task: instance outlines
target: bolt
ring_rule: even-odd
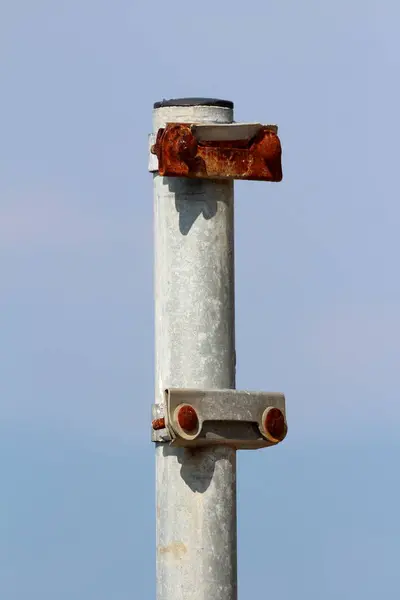
[[[270,441],[276,442],[280,442],[286,437],[287,431],[287,427],[285,417],[283,413],[279,408],[272,407],[267,410],[264,421],[264,428]]]
[[[184,430],[188,432],[192,432],[197,428],[198,424],[198,418],[197,414],[195,410],[192,406],[188,405],[184,405],[179,408],[177,415],[177,420],[180,427]]]
[[[152,421],[152,426],[153,430],[160,430],[165,428],[165,418],[159,418]]]

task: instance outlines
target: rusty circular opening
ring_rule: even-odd
[[[196,430],[198,426],[198,418],[197,414],[195,410],[192,406],[188,405],[184,405],[179,408],[177,415],[177,420],[179,425],[183,430],[188,432],[192,432]]]
[[[268,410],[265,417],[264,422],[264,426],[265,430],[269,437],[278,442],[282,441],[286,437],[287,429],[285,417],[283,413],[280,409],[272,407]]]

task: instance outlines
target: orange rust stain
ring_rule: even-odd
[[[153,419],[152,424],[153,430],[157,430],[164,429],[165,427],[165,419],[163,418],[159,418],[154,420]]]
[[[187,553],[187,549],[186,545],[179,541],[177,542],[173,542],[166,546],[159,546],[158,549],[159,554],[164,555],[169,555],[175,559],[178,560],[182,559],[185,554]]]

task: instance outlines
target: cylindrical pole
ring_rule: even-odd
[[[156,403],[163,403],[165,389],[169,387],[221,389],[235,388],[234,286],[233,182],[201,179],[167,178],[154,174],[155,292],[155,387]],[[236,511],[236,454],[234,449],[222,446],[194,449],[172,448],[168,444],[158,443],[156,449],[157,553],[157,600],[237,600]],[[168,122],[192,122],[229,123],[233,121],[233,103],[209,99],[181,99],[155,103],[153,115],[154,133]]]

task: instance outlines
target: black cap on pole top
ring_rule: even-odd
[[[181,98],[166,100],[165,99],[161,101],[154,103],[154,109],[165,107],[184,106],[206,106],[226,108],[233,109],[235,104],[231,101],[213,98],[197,98]]]

